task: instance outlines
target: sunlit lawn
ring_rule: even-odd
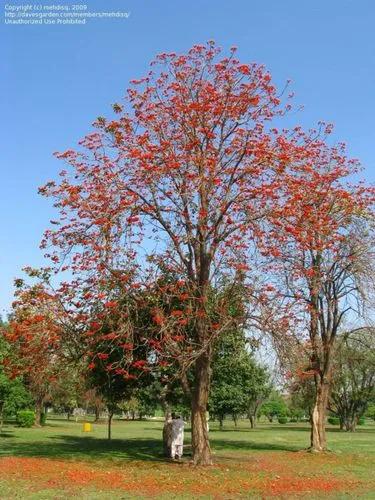
[[[63,420],[49,420],[43,429],[22,429],[9,425],[5,426],[0,441],[0,498],[217,498],[375,498],[373,474],[375,463],[375,425],[360,427],[356,433],[340,432],[337,428],[329,427],[329,442],[332,452],[321,456],[302,451],[308,446],[309,432],[307,424],[261,424],[252,431],[246,421],[241,421],[236,429],[229,420],[221,432],[215,422],[210,425],[211,441],[216,465],[208,468],[195,468],[189,465],[189,429],[186,433],[186,456],[181,464],[167,462],[161,455],[161,437],[162,421],[113,421],[113,441],[106,441],[106,423],[94,424],[91,434],[83,433],[82,424]]]

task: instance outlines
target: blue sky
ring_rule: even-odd
[[[304,105],[304,111],[292,118],[306,127],[322,119],[335,123],[335,139],[347,141],[352,155],[361,159],[365,168],[365,178],[375,181],[374,153],[375,135],[374,119],[375,113],[375,38],[373,30],[375,7],[373,0],[238,0],[230,2],[226,0],[87,0],[90,10],[102,11],[117,10],[130,11],[129,20],[94,20],[83,26],[1,26],[1,86],[2,132],[0,220],[0,314],[8,310],[11,301],[13,277],[20,275],[23,265],[40,265],[43,261],[38,245],[42,234],[54,212],[49,202],[37,194],[37,187],[55,176],[62,165],[51,156],[53,152],[75,146],[97,116],[110,114],[110,104],[119,100],[124,94],[129,80],[143,75],[156,53],[167,51],[186,51],[191,45],[213,39],[225,48],[235,45],[239,47],[239,58],[245,62],[253,61],[265,63],[279,86],[290,77],[297,102]],[[2,10],[5,3],[19,5],[26,2],[2,0]],[[44,4],[57,4],[53,1],[40,0]],[[73,4],[78,2],[65,1],[57,3]]]

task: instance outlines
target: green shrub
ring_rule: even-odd
[[[328,423],[332,425],[340,425],[340,419],[337,417],[336,417],[330,416],[332,417],[328,417]]]
[[[290,420],[291,423],[297,423],[298,421],[298,419],[294,417],[291,417]]]
[[[21,410],[17,412],[16,419],[17,425],[21,427],[25,427],[28,428],[33,426],[35,422],[35,414],[33,411],[29,410]]]
[[[286,416],[279,416],[278,419],[279,424],[286,424],[288,420]]]
[[[45,425],[46,424],[47,414],[43,412],[42,414],[41,412],[41,416],[40,421],[41,425]]]
[[[365,417],[361,417],[360,419],[359,417],[358,424],[359,425],[365,425]]]

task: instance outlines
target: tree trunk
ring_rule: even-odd
[[[352,415],[346,419],[345,425],[346,431],[351,432],[355,432],[358,419],[357,418],[355,415]]]
[[[111,440],[112,434],[112,424],[113,412],[110,412],[108,415],[108,440]]]
[[[95,417],[94,421],[95,423],[99,422],[100,416],[100,411],[98,406],[96,406],[95,409]]]
[[[311,451],[318,452],[324,451],[327,449],[326,432],[325,425],[326,411],[328,403],[329,389],[329,385],[327,382],[323,382],[318,375],[316,378],[316,396],[311,418],[311,440],[310,447]]]
[[[197,359],[195,367],[195,385],[192,397],[191,406],[192,410],[191,419],[192,445],[193,463],[196,465],[212,465],[212,460],[207,425],[206,414],[209,394],[210,382],[210,353],[205,352]]]
[[[168,408],[168,411],[165,411],[165,417],[162,436],[163,438],[163,452],[165,457],[171,458],[171,439],[172,429],[171,414]]]
[[[37,401],[35,405],[35,426],[40,427],[42,426],[42,416],[43,404],[41,401]]]
[[[3,410],[4,404],[3,402],[0,402],[0,434],[2,434],[3,430],[4,418],[4,414]]]
[[[340,421],[340,430],[344,430],[344,419],[341,417],[339,417]]]
[[[256,419],[254,415],[249,415],[249,417],[251,429],[254,429],[256,426]]]
[[[232,416],[234,423],[235,427],[237,427],[237,420],[238,420],[236,415],[234,415]]]
[[[223,428],[223,422],[224,418],[221,416],[219,416],[219,427],[221,431]]]
[[[163,448],[163,452],[164,456],[170,458],[171,456],[171,410],[166,398],[169,388],[166,386],[162,391],[160,396],[160,400],[161,406],[164,412],[164,424],[162,434]]]

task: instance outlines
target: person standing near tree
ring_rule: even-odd
[[[163,442],[164,456],[169,457],[171,456],[172,433],[172,416],[168,411],[168,413],[165,417],[165,419],[163,429]]]
[[[172,460],[177,459],[181,459],[183,454],[184,429],[185,423],[182,417],[175,415],[172,419],[172,423],[171,425],[172,429],[171,436],[172,440],[171,445],[171,456]]]

